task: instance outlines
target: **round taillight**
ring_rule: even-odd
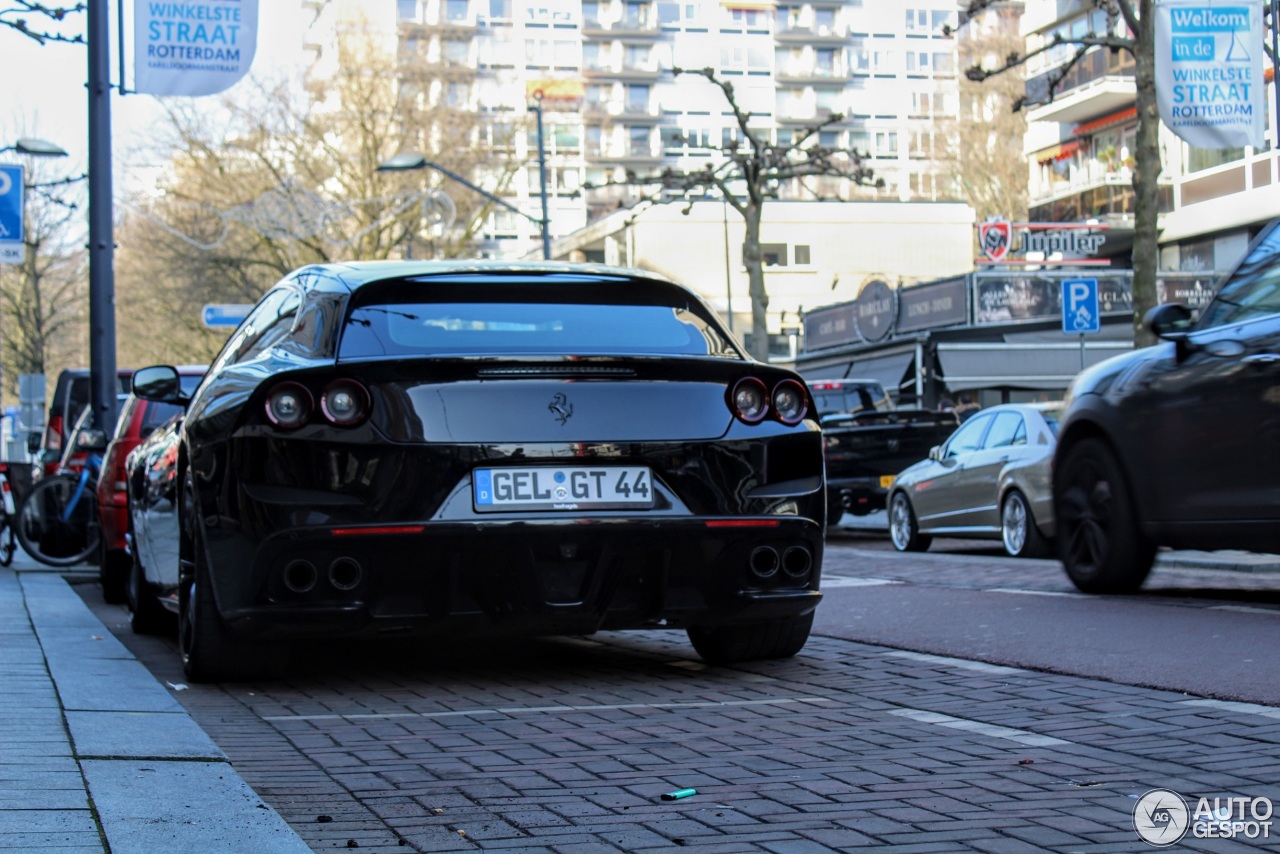
[[[340,379],[329,384],[321,395],[320,404],[323,415],[328,421],[337,426],[353,426],[361,422],[367,417],[369,410],[369,394],[363,385],[351,379]]]
[[[268,419],[277,427],[288,430],[295,429],[304,425],[313,408],[313,400],[311,394],[305,387],[293,382],[285,382],[274,387],[268,395],[265,406]]]
[[[774,387],[772,395],[772,405],[777,418],[785,424],[792,425],[799,423],[807,413],[807,404],[805,391],[801,384],[793,380],[787,379],[780,382]]]
[[[731,407],[735,416],[745,423],[752,424],[757,423],[764,419],[768,413],[768,392],[764,383],[754,377],[748,377],[740,380],[734,385],[730,395]]]

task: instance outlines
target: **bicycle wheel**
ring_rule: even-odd
[[[85,561],[97,550],[100,536],[95,485],[91,478],[81,486],[79,475],[63,474],[42,479],[32,489],[19,509],[16,534],[19,542],[31,557],[50,566],[68,566]]]
[[[17,546],[15,541],[14,520],[5,514],[0,520],[0,566],[7,567],[11,565]]]

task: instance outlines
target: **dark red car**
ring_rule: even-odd
[[[100,577],[105,601],[112,603],[124,603],[131,560],[126,539],[128,528],[127,477],[125,471],[125,461],[129,453],[158,427],[184,411],[180,405],[142,399],[130,394],[121,405],[114,435],[105,453],[97,490],[101,537]],[[183,391],[188,394],[194,390],[207,369],[203,364],[178,367]]]

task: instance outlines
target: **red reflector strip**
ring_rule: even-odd
[[[733,519],[731,520],[706,520],[705,525],[710,528],[751,527],[776,527],[780,524],[780,520],[769,520]]]
[[[404,525],[402,526],[385,526],[331,529],[331,534],[336,536],[355,535],[370,535],[411,534],[420,533],[425,529],[425,525]]]

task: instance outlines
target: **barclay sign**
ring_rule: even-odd
[[[1089,223],[1013,223],[1001,218],[993,218],[975,225],[978,231],[978,243],[984,257],[976,259],[976,263],[985,265],[1008,264],[1080,264],[1106,266],[1110,263],[1108,259],[1095,257],[1105,242],[1108,225]]]

